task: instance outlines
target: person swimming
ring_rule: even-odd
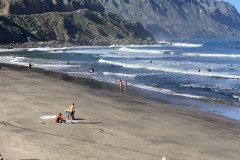
[[[90,73],[94,73],[95,70],[92,68],[90,69]]]

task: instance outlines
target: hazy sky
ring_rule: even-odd
[[[240,0],[224,0],[222,1],[228,2],[235,6],[235,7],[238,11],[240,14]]]

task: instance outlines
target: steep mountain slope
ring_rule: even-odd
[[[109,12],[104,12],[104,9],[100,3],[93,0],[48,0],[44,1],[30,0],[17,0],[11,1],[3,0],[1,1],[2,12],[2,16],[0,16],[0,43],[22,42],[33,41],[46,41],[55,40],[64,43],[66,42],[74,44],[85,45],[98,45],[121,44],[128,44],[133,43],[137,44],[148,43],[154,43],[152,36],[149,32],[145,30],[141,23],[131,23],[123,20],[116,14]],[[53,2],[54,2],[55,9],[51,9]],[[16,11],[8,8],[18,8]],[[42,10],[41,6],[46,6]],[[61,8],[65,8],[67,10],[62,10]],[[32,8],[40,8],[39,10]]]
[[[115,12],[125,19],[130,20],[136,20],[143,23],[150,32],[152,32],[155,38],[174,37],[182,38],[197,37],[197,38],[204,37],[240,37],[240,16],[236,9],[231,5],[222,1],[210,0],[146,0],[99,0],[104,6],[106,10]]]
[[[71,12],[75,10],[82,9],[86,8],[91,11],[103,12],[104,10],[103,6],[98,2],[95,0],[43,0],[0,0],[0,6],[3,12],[3,13],[8,14],[20,15],[35,14],[40,14],[48,12]]]

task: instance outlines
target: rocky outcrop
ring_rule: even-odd
[[[107,11],[111,11],[116,13],[126,20],[133,20],[141,22],[153,35],[156,39],[171,38],[208,38],[212,37],[227,38],[240,38],[240,16],[236,9],[230,4],[222,1],[210,0],[99,0],[104,6]]]

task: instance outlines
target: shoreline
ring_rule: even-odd
[[[239,105],[235,105],[231,103],[224,103],[221,101],[211,101],[210,98],[208,102],[206,99],[197,99],[161,93],[157,92],[159,96],[155,96],[153,91],[146,90],[132,86],[128,86],[127,93],[122,89],[121,95],[119,95],[117,88],[117,84],[99,81],[83,77],[74,77],[67,74],[59,72],[49,71],[39,68],[32,67],[31,72],[39,73],[44,75],[68,82],[71,82],[75,84],[80,85],[83,87],[91,89],[95,89],[105,93],[109,93],[117,95],[121,96],[126,96],[132,98],[142,99],[144,100],[153,101],[158,103],[162,103],[168,105],[173,105],[177,107],[186,108],[191,110],[195,110],[200,112],[204,112],[225,117],[231,119],[240,121],[240,116],[238,116],[239,111],[238,109]],[[11,64],[0,63],[3,66],[12,69],[16,71],[28,71],[28,67],[19,65]]]
[[[142,45],[144,44],[149,45],[153,45],[158,44],[158,42],[154,40],[150,40],[146,39],[145,40],[137,39],[133,40],[129,39],[120,40],[114,39],[109,39],[108,42],[101,42],[99,39],[99,42],[95,42],[94,44],[88,43],[84,44],[76,43],[64,43],[56,40],[42,41],[36,41],[20,42],[4,43],[0,43],[0,49],[5,49],[24,48],[41,48],[45,47],[56,48],[70,47],[83,46],[101,46],[120,45]]]
[[[144,159],[152,160],[161,159],[164,155],[169,159],[203,160],[201,159],[211,160],[228,159],[237,160],[240,155],[238,149],[240,146],[240,125],[239,121],[233,120],[220,116],[173,106],[173,105],[125,96],[120,96],[116,94],[99,90],[91,89],[48,76],[34,72],[24,71],[18,71],[2,67],[0,71],[1,102],[0,106],[2,119],[0,123],[1,136],[0,139],[1,144],[0,148],[3,158],[8,159],[61,159],[65,160],[70,159],[112,159],[116,160],[133,159],[131,160]],[[69,106],[73,101],[76,105],[76,117],[80,119],[75,124],[56,124],[53,119],[45,120],[39,118],[42,116],[57,114]]]

